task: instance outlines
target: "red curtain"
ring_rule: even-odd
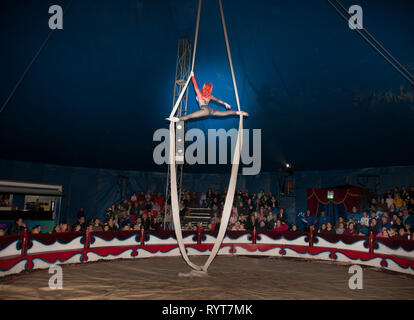
[[[318,211],[319,203],[325,204],[329,204],[331,202],[335,204],[339,204],[344,203],[345,208],[347,212],[351,212],[353,205],[359,210],[360,204],[361,194],[363,190],[362,188],[354,187],[348,188],[319,189],[315,188],[307,189],[307,205],[312,214],[316,215]],[[333,199],[327,199],[328,191],[333,191],[334,195]]]

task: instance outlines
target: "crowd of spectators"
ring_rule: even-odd
[[[323,211],[316,217],[308,210],[306,214],[301,216],[299,220],[303,225],[306,230],[311,228],[320,233],[333,233],[337,234],[366,236],[372,233],[376,237],[408,239],[412,239],[412,234],[414,230],[414,188],[413,186],[408,189],[406,187],[390,189],[378,199],[376,197],[372,198],[369,207],[364,210],[360,211],[355,207],[344,216],[339,218],[333,222],[328,219]]]
[[[372,198],[369,208],[360,211],[355,207],[349,212],[335,220],[322,211],[314,215],[309,210],[304,214],[300,213],[289,222],[285,210],[279,207],[278,199],[270,192],[266,193],[263,189],[258,193],[246,191],[236,190],[229,223],[227,229],[234,231],[252,230],[261,231],[306,231],[313,230],[319,233],[325,233],[366,236],[371,233],[377,237],[410,239],[414,228],[414,187],[407,188],[403,187],[388,191],[378,199]],[[54,227],[53,232],[80,231],[88,231],[151,230],[172,229],[171,207],[168,200],[165,207],[165,197],[160,193],[154,194],[149,189],[147,192],[133,193],[129,200],[124,200],[120,203],[111,205],[106,211],[104,219],[94,218],[88,221],[82,207],[79,211],[75,222],[71,225],[63,223]],[[205,208],[210,215],[210,220],[206,230],[216,231],[219,227],[227,191],[220,192],[210,189],[200,194],[183,189],[180,196],[180,215],[182,219],[187,215],[191,214],[191,207]],[[20,234],[26,227],[24,221],[20,218],[6,230],[8,234]],[[204,229],[201,223],[188,223],[182,226],[184,230],[193,230]],[[41,233],[41,226],[35,226],[29,231],[33,233]],[[4,230],[0,230],[0,235],[5,234]]]

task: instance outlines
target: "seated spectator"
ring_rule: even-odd
[[[5,236],[5,232],[4,229],[0,229],[0,237],[3,236]]]
[[[403,200],[400,195],[400,193],[396,193],[393,203],[393,204],[396,208],[397,211],[399,211],[403,204]]]
[[[142,218],[139,216],[136,220],[134,226],[134,230],[141,230],[143,228],[142,223]]]
[[[378,204],[376,199],[375,197],[371,199],[370,208],[371,210],[376,212],[378,207]]]
[[[320,233],[326,233],[327,227],[327,226],[324,222],[319,228],[317,232]]]
[[[412,238],[413,234],[413,231],[411,226],[407,224],[405,227],[406,231],[406,232],[408,235],[409,240],[410,238],[414,240],[414,238]]]
[[[398,238],[398,229],[397,229],[393,227],[391,227],[388,231],[389,237],[392,238]]]
[[[119,230],[119,226],[116,221],[117,218],[110,217],[108,221],[107,220],[108,226],[108,230],[110,231],[114,231]]]
[[[336,234],[344,234],[345,229],[344,227],[344,223],[340,222],[338,225],[338,226],[335,231],[336,231]]]
[[[106,218],[110,218],[109,217],[114,215],[115,213],[114,214],[115,209],[115,205],[113,204],[112,206],[107,208],[105,212],[105,213]]]
[[[129,203],[128,200],[123,200],[121,204],[120,204],[122,212],[123,211],[127,211],[129,207]]]
[[[130,215],[134,215],[136,218],[140,213],[139,203],[138,202],[134,202],[133,205],[130,210]]]
[[[404,210],[403,212],[404,214],[404,218],[402,219],[405,219],[404,222],[405,227],[407,227],[408,224],[412,229],[414,226],[414,213],[409,213]]]
[[[284,222],[282,220],[278,219],[274,225],[272,230],[275,231],[280,232],[287,231],[289,229],[288,225]]]
[[[384,212],[383,215],[386,215],[388,219],[388,222],[390,222],[391,218],[389,217],[393,217],[391,216],[398,214],[399,209],[398,211],[397,211],[395,206],[392,204],[389,209],[389,210]]]
[[[240,222],[241,221],[237,221],[234,225],[231,230],[234,231],[243,231],[245,230],[243,226]]]
[[[388,210],[388,206],[387,203],[386,203],[384,198],[381,198],[380,202],[377,206],[377,212],[382,213],[383,213],[383,212]]]
[[[390,229],[391,225],[388,221],[388,217],[385,215],[384,214],[381,218],[381,219],[378,225],[378,230],[382,230],[384,227],[388,230]]]
[[[405,229],[406,228],[401,227],[398,232],[398,238],[401,240],[408,240],[409,238],[408,239],[408,234]]]
[[[216,224],[220,221],[220,219],[218,215],[218,213],[214,212],[211,219],[211,223]]]
[[[26,226],[21,217],[18,217],[10,227],[8,228],[7,233],[10,235],[18,235],[23,233],[26,228]]]
[[[163,215],[160,211],[156,216],[154,220],[153,219],[152,227],[154,230],[158,230],[162,228],[164,216]]]
[[[131,226],[132,224],[132,223],[131,219],[127,213],[127,211],[123,211],[122,214],[122,215],[119,219],[119,225],[121,229],[123,229],[125,225]]]
[[[239,215],[239,220],[237,221],[239,221],[242,226],[243,224],[244,229],[246,227],[248,216],[246,215]]]
[[[329,223],[328,221],[327,226],[325,233],[327,233],[336,234],[335,230],[330,222]]]
[[[382,237],[387,238],[389,237],[387,228],[386,227],[382,227],[384,228],[380,229],[380,232],[375,236],[378,237]]]
[[[346,222],[345,227],[346,225],[346,229],[350,223],[354,224],[354,228],[355,227],[355,223],[353,218],[348,218],[350,219]]]
[[[68,224],[66,223],[61,223],[60,226],[60,232],[67,232],[68,230]]]
[[[275,197],[275,196],[272,195],[270,198],[270,206],[272,210],[273,208],[273,210],[277,208],[279,207],[277,206],[279,206],[277,201]]]
[[[413,198],[414,198],[414,185],[412,187],[411,185],[408,192],[410,199]]]
[[[254,214],[253,213],[250,217],[250,219],[248,219],[246,224],[245,227],[247,230],[251,230],[252,231],[255,227],[257,230],[258,223]]]
[[[371,219],[369,228],[368,229],[368,234],[373,233],[375,235],[377,234],[379,229],[378,228],[377,219],[373,218],[375,219]]]
[[[280,208],[278,215],[277,214],[278,219],[282,221],[282,222],[286,222],[287,220],[286,214],[284,208]]]
[[[348,227],[343,233],[344,235],[353,236],[358,235],[358,233],[356,229],[355,228],[354,223],[350,223],[349,222]]]
[[[158,204],[158,205],[161,209],[164,205],[164,197],[159,191],[155,197],[154,196],[153,202]]]
[[[138,198],[135,192],[133,193],[132,194],[130,200],[133,202],[137,202]]]
[[[213,214],[219,215],[220,213],[219,208],[217,204],[212,204],[210,215],[213,216],[215,215]]]
[[[29,233],[33,234],[37,234],[41,233],[41,226],[39,225],[37,225],[31,228],[31,232]]]
[[[268,211],[267,215],[266,219],[267,217],[267,222],[273,226],[273,225],[277,219],[274,219],[274,215],[275,216],[272,211]]]
[[[259,223],[265,219],[266,212],[265,214],[265,212],[264,207],[260,207],[259,211],[258,220],[259,224],[261,224]]]
[[[79,231],[85,231],[87,227],[85,216],[80,216],[77,220],[72,227],[73,230],[77,229],[77,226],[79,226]]]
[[[338,220],[335,224],[335,229],[336,229],[338,228],[340,223],[343,223],[341,224],[345,225],[345,222],[343,217],[341,215],[338,219]]]
[[[126,210],[128,215],[129,215],[132,209],[133,202],[132,204],[132,202],[128,202],[128,206],[127,210]]]
[[[151,211],[153,206],[152,197],[147,193],[145,196],[144,205],[143,203],[144,210]]]
[[[245,207],[243,202],[240,202],[237,207],[237,212],[239,216],[244,215],[249,215],[249,210],[246,206]]]
[[[297,226],[294,224],[293,224],[290,229],[289,231],[293,232],[297,232],[298,230]]]
[[[144,230],[150,230],[150,229],[152,225],[152,223],[149,216],[145,213],[144,213],[142,217],[142,226],[140,226],[144,228]]]
[[[404,223],[403,225],[402,220],[399,216],[393,216],[395,217],[391,223],[391,227],[396,229],[399,230],[399,229],[404,227]]]
[[[214,232],[219,230],[220,226],[220,220],[221,222],[220,218],[217,222],[218,223],[212,222],[211,223],[211,230]]]
[[[267,231],[268,229],[268,228],[265,221],[263,219],[259,224],[256,229],[258,231]]]
[[[200,196],[199,205],[199,206],[203,208],[206,207],[207,207],[207,198],[205,193],[203,191]]]
[[[391,206],[394,202],[393,196],[392,193],[387,193],[387,195],[385,201],[389,209]]]
[[[360,219],[360,223],[359,223],[361,227],[366,227],[368,229],[370,222],[370,217],[369,219],[368,214],[365,210],[363,213],[363,217]]]
[[[99,219],[97,218],[95,218],[93,222],[92,230],[95,232],[102,231],[103,231],[103,228],[101,223]]]
[[[311,230],[309,229],[315,225],[315,217],[312,215],[310,210],[308,209],[305,216],[304,216],[303,220],[305,223],[305,230],[307,231]]]
[[[60,233],[61,231],[61,226],[59,225],[57,225],[53,228],[52,233]]]
[[[239,219],[237,212],[237,210],[234,206],[233,208],[236,209],[232,211],[229,221],[229,225],[228,227],[230,230]]]
[[[407,210],[412,213],[414,213],[414,195],[412,198],[411,196],[407,204]]]
[[[109,231],[109,225],[107,222],[103,224],[103,231],[106,231],[104,232]]]
[[[352,208],[352,212],[347,214],[347,220],[353,219],[357,221],[360,221],[361,217],[362,219],[362,214],[358,212],[358,210],[354,205]]]
[[[325,224],[325,228],[329,220],[327,216],[326,218],[326,214],[325,211],[321,211],[318,218],[317,219],[317,223],[318,227],[320,227],[324,224]]]
[[[122,228],[121,231],[131,231],[130,225],[129,224],[125,224]]]
[[[401,198],[404,200],[408,200],[410,198],[409,193],[406,187],[404,185],[401,189],[400,195],[401,193]]]

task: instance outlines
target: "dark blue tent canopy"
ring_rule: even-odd
[[[262,170],[273,171],[284,161],[292,162],[295,169],[308,170],[339,169],[412,164],[414,156],[412,126],[414,122],[413,91],[409,84],[343,21],[325,0],[311,1],[223,0],[241,103],[250,115],[244,127],[262,129]],[[64,28],[53,33],[6,107],[0,115],[1,158],[99,168],[163,171],[167,168],[155,165],[152,156],[154,131],[168,125],[164,119],[171,111],[177,47],[177,39],[184,37],[193,40],[197,6],[196,0],[67,1],[54,1],[64,8],[71,4],[64,16]],[[2,45],[0,56],[0,102],[4,102],[49,33],[48,22],[49,1],[19,2],[7,0],[0,3],[0,38]],[[413,1],[364,0],[360,4],[364,10],[364,24],[412,73],[414,69],[414,21],[411,16],[414,6]],[[195,71],[200,82],[213,81],[215,95],[235,106],[217,0],[204,0]],[[193,121],[190,126],[204,129],[222,127],[227,129],[237,127],[237,119],[213,120]],[[229,172],[226,166],[188,166],[187,172]],[[197,108],[192,89],[190,91],[189,108],[192,112]],[[345,8],[355,3],[343,0]]]

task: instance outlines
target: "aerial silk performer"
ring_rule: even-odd
[[[171,194],[171,209],[176,237],[179,249],[184,260],[193,270],[189,273],[179,273],[179,276],[206,276],[208,268],[218,253],[226,233],[227,227],[229,221],[233,203],[237,181],[237,176],[242,149],[243,131],[243,117],[249,115],[241,110],[235,77],[231,58],[231,54],[221,0],[219,0],[219,4],[223,27],[225,41],[227,50],[237,106],[237,111],[220,111],[208,105],[213,100],[224,105],[227,109],[231,109],[230,105],[216,98],[212,94],[213,85],[210,83],[205,83],[200,91],[198,87],[193,73],[195,60],[202,0],[199,0],[192,64],[191,71],[167,120],[170,120],[169,130],[170,134],[169,157],[170,182]],[[175,130],[176,122],[204,117],[209,115],[222,117],[225,116],[239,116],[239,125],[238,134],[232,160],[232,166],[228,188],[222,214],[221,223],[216,239],[207,260],[203,266],[197,265],[190,261],[184,241],[181,229],[182,228],[180,218],[176,168],[176,148],[175,143],[176,139]],[[191,80],[195,89],[200,110],[188,115],[181,117],[174,117]]]
[[[248,116],[248,113],[243,111],[238,111],[228,110],[232,108],[229,104],[219,99],[212,95],[212,91],[213,87],[212,83],[208,82],[204,84],[201,90],[199,88],[195,79],[193,71],[191,75],[193,85],[196,92],[196,98],[199,105],[200,110],[194,112],[185,116],[179,117],[166,118],[166,120],[172,121],[174,122],[183,121],[209,116],[213,116],[222,117],[240,115]],[[212,100],[225,106],[228,111],[221,111],[217,110],[209,105],[209,102]]]

